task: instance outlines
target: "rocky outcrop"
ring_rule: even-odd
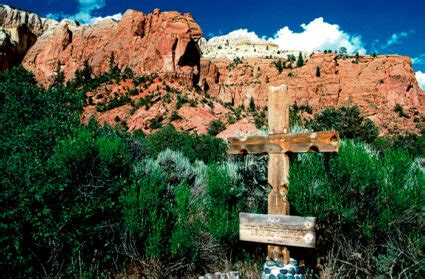
[[[226,58],[233,59],[237,57],[258,57],[279,56],[286,57],[286,52],[280,51],[279,46],[271,42],[256,37],[256,35],[245,32],[234,31],[226,35],[214,37],[208,40],[202,38],[199,43],[204,58],[212,59],[217,58]]]
[[[241,64],[234,66],[229,59],[215,59],[211,60],[203,59],[201,63],[201,79],[207,86],[210,95],[215,96],[225,102],[231,102],[236,107],[243,104],[247,107],[252,96],[258,106],[266,106],[268,87],[271,85],[288,84],[292,103],[305,104],[311,106],[316,113],[326,107],[351,106],[356,105],[381,128],[382,133],[418,131],[423,122],[423,116],[425,112],[425,94],[418,85],[409,57],[390,55],[383,55],[376,57],[368,56],[357,58],[341,58],[333,54],[313,54],[304,66],[292,69],[284,69],[281,73],[277,69],[273,59],[255,58],[245,58]],[[400,117],[399,113],[394,111],[396,104],[400,104],[410,117]]]
[[[57,24],[57,22],[53,20],[40,17],[36,14],[12,8],[6,5],[0,5],[0,69],[5,70],[15,65],[19,65],[27,52],[35,43],[38,37],[51,27]]]
[[[24,67],[34,72],[38,81],[44,85],[48,85],[53,78],[54,70],[60,62],[66,80],[73,78],[75,71],[83,66],[85,59],[91,65],[95,74],[99,74],[108,70],[110,57],[113,52],[115,61],[121,69],[128,67],[132,69],[135,74],[140,75],[146,73],[176,73],[193,77],[197,83],[199,74],[200,51],[196,42],[202,35],[201,29],[190,14],[181,14],[177,12],[162,12],[158,8],[151,14],[146,14],[133,10],[128,10],[119,22],[109,19],[103,20],[91,25],[83,25],[79,26],[69,21],[63,21],[57,26],[45,32],[27,54],[23,62]]]
[[[114,123],[116,118],[126,121],[130,130],[140,129],[150,133],[152,120],[169,120],[180,129],[204,133],[209,122],[218,119],[230,125],[231,131],[239,130],[251,133],[254,129],[252,114],[244,113],[234,119],[238,107],[242,104],[248,108],[251,97],[263,111],[267,103],[267,92],[270,85],[288,84],[292,103],[311,105],[315,113],[326,107],[351,106],[356,105],[381,128],[382,133],[419,131],[423,124],[425,109],[425,97],[415,78],[410,58],[401,56],[388,56],[340,57],[333,54],[315,54],[305,58],[306,64],[298,68],[291,68],[297,63],[286,62],[287,53],[272,50],[271,55],[261,55],[271,49],[265,42],[247,42],[237,37],[238,47],[232,45],[232,40],[204,42],[203,49],[215,54],[202,59],[198,42],[202,36],[202,31],[191,15],[174,12],[162,12],[156,8],[151,15],[129,9],[120,20],[106,19],[91,25],[80,25],[74,21],[64,20],[59,23],[41,18],[33,14],[0,6],[0,41],[2,70],[14,65],[26,54],[23,63],[24,67],[33,72],[41,85],[48,86],[53,79],[56,67],[60,64],[66,80],[72,79],[77,69],[82,68],[86,59],[92,67],[95,75],[103,73],[109,69],[109,59],[113,53],[119,69],[131,68],[135,75],[155,73],[158,79],[150,90],[139,88],[141,94],[132,97],[133,102],[148,93],[152,95],[164,86],[160,80],[166,76],[171,77],[168,83],[189,95],[193,105],[186,104],[177,110],[175,103],[166,103],[150,109],[127,105],[108,111],[98,111],[95,102],[85,108],[84,120],[93,115],[102,122]],[[107,103],[116,89],[110,88],[104,92],[92,92],[89,97]],[[226,53],[229,48],[243,61],[234,61],[232,56],[220,55],[222,50]],[[279,58],[285,67],[280,73],[274,63]],[[171,121],[171,114],[175,111],[182,118]],[[243,58],[238,55],[243,45],[243,53],[254,53]],[[395,111],[396,104],[405,111],[403,115]],[[167,90],[163,89],[161,95],[168,99]],[[197,88],[190,85],[197,85],[204,90],[201,94]],[[180,83],[190,81],[185,89]]]
[[[191,87],[189,83],[185,83],[171,76],[153,77],[148,81],[136,86],[131,80],[122,81],[118,83],[114,82],[103,84],[94,90],[87,93],[88,103],[85,107],[82,116],[82,121],[86,122],[92,117],[96,118],[100,124],[120,125],[125,124],[129,131],[141,130],[146,134],[151,133],[160,127],[171,124],[177,129],[205,134],[208,126],[211,121],[220,119],[224,123],[229,111],[214,99],[207,96]],[[106,105],[111,103],[112,101],[121,98],[128,98],[124,105],[119,106],[108,109],[101,109]]]

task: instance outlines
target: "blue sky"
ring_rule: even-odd
[[[290,0],[262,1],[245,0],[114,0],[2,0],[3,3],[35,12],[44,16],[48,15],[52,17],[70,16],[82,22],[90,21],[97,17],[103,17],[123,13],[130,8],[140,10],[148,13],[157,7],[164,11],[169,10],[176,10],[180,12],[190,12],[203,29],[205,36],[223,35],[238,29],[246,29],[261,37],[282,36],[282,41],[289,38],[313,44],[318,40],[317,35],[319,33],[326,37],[327,32],[331,32],[330,37],[336,37],[354,45],[354,49],[364,49],[368,53],[382,53],[408,55],[414,59],[414,70],[425,73],[425,0],[406,0],[402,1],[386,0],[353,1],[345,0],[310,1]],[[310,34],[305,33],[310,27]]]

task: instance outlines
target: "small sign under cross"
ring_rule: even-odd
[[[289,162],[288,153],[315,152],[338,152],[339,144],[339,137],[337,131],[330,131],[299,133],[289,133],[289,95],[287,86],[270,87],[268,98],[268,116],[269,136],[254,136],[239,138],[228,138],[230,146],[227,154],[252,154],[269,153],[268,172],[268,182],[273,187],[268,197],[268,215],[240,213],[240,240],[260,242],[276,245],[287,245],[301,247],[315,247],[315,217],[281,216],[289,214],[289,203],[286,197],[288,188]],[[269,246],[269,255],[272,250],[277,246]],[[289,251],[287,250],[287,259],[289,259]]]

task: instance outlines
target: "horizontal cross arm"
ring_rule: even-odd
[[[290,152],[294,153],[309,152],[337,152],[339,148],[339,136],[337,131],[323,131],[321,132],[314,132],[290,134],[279,133],[277,134],[272,134],[268,136],[255,136],[240,138],[233,137],[228,139],[230,146],[227,154],[246,154],[273,153],[277,154]]]

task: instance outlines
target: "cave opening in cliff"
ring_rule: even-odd
[[[172,58],[173,68],[175,72],[175,64],[176,66],[175,59],[175,54],[177,46],[178,41],[176,38],[175,40],[172,47]]]
[[[3,71],[14,66],[21,64],[25,56],[30,48],[34,45],[37,40],[37,36],[31,31],[27,24],[23,24],[16,29],[18,37],[14,39],[11,39],[10,36],[6,36],[6,40],[1,47],[1,51],[4,55],[0,58],[1,66],[1,70]]]
[[[193,84],[198,84],[199,80],[200,72],[200,59],[201,55],[199,47],[195,41],[191,40],[187,45],[184,53],[180,58],[177,64],[179,67],[183,67],[188,66],[193,68]]]

